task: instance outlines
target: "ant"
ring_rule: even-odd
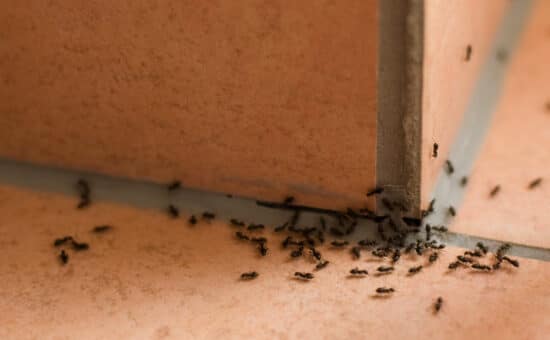
[[[284,224],[275,228],[274,229],[275,232],[281,232],[288,226],[289,222],[285,222]]]
[[[535,188],[539,186],[542,182],[542,177],[541,179],[540,177],[530,182],[528,186],[528,190],[529,188],[530,190]]]
[[[394,267],[390,266],[379,266],[377,269],[378,272],[384,273],[388,273],[394,271]]]
[[[431,237],[431,228],[430,224],[426,224],[425,228],[426,232],[426,241],[430,241]]]
[[[322,260],[316,265],[315,269],[318,270],[320,270],[326,267],[330,262],[326,260]]]
[[[466,48],[466,52],[465,61],[470,61],[472,54],[473,50],[471,45],[469,43]]]
[[[78,209],[82,209],[90,204],[90,192],[91,192],[89,184],[85,179],[79,179],[77,182],[77,188],[79,192],[81,200],[77,206]]]
[[[266,227],[262,224],[249,224],[249,227],[248,225],[247,230],[251,231],[256,230],[264,229]]]
[[[250,238],[246,235],[243,233],[239,231],[238,230],[235,234],[238,239],[243,240],[250,240]]]
[[[310,249],[312,255],[316,260],[320,261],[321,259],[321,253],[313,247],[308,248]]]
[[[59,255],[59,259],[61,260],[62,264],[64,264],[68,263],[69,257],[67,253],[66,254],[65,250],[61,250],[60,254]]]
[[[356,267],[357,268],[354,268],[350,270],[350,274],[355,275],[368,275],[368,271],[366,270],[361,270]]]
[[[188,221],[188,222],[190,225],[194,225],[197,224],[198,221],[196,217],[194,216],[196,215],[191,215]]]
[[[444,226],[434,226],[430,228],[434,231],[441,232],[447,232],[448,230],[448,228]]]
[[[71,240],[73,248],[73,249],[77,251],[87,250],[89,249],[89,245],[86,243],[79,243],[73,239]]]
[[[178,180],[172,181],[174,182],[169,183],[167,187],[168,191],[174,191],[181,188],[181,182]]]
[[[398,248],[396,248],[392,257],[393,264],[394,263],[395,263],[399,261],[401,254],[400,249]]]
[[[303,253],[304,246],[300,246],[298,249],[291,252],[290,256],[294,258],[299,257],[300,257],[304,254]]]
[[[216,215],[214,213],[210,212],[206,212],[208,211],[202,213],[202,218],[205,219],[210,220],[214,219]]]
[[[97,233],[103,233],[108,231],[112,229],[114,227],[107,225],[100,225],[102,226],[97,226],[92,229],[92,232]]]
[[[432,154],[433,158],[437,158],[438,156],[438,150],[439,146],[438,143],[434,143],[433,145],[433,149]]]
[[[356,259],[359,259],[361,256],[361,248],[357,246],[351,248],[351,252]]]
[[[285,205],[289,205],[293,203],[295,199],[294,196],[288,196],[284,199],[283,204]]]
[[[358,241],[358,245],[366,247],[374,246],[378,243],[374,240],[371,240],[366,239]]]
[[[484,255],[478,250],[474,250],[476,251],[471,252],[473,251],[466,251],[465,250],[464,255],[474,257],[481,257]]]
[[[511,264],[515,267],[519,267],[519,262],[516,260],[510,258],[506,256],[504,256],[503,255],[502,260],[504,260],[510,263]]]
[[[468,182],[468,178],[467,176],[463,176],[460,181],[461,186],[464,187],[466,186]]]
[[[265,243],[260,243],[258,248],[261,256],[266,256],[268,251],[268,249],[265,245]]]
[[[457,257],[457,258],[460,262],[465,263],[472,263],[474,262],[473,259],[460,255],[458,256]]]
[[[405,224],[409,226],[418,227],[420,227],[422,223],[422,220],[418,218],[408,217],[403,217],[402,219]]]
[[[477,263],[475,263],[471,265],[471,267],[478,270],[482,270],[491,271],[491,267],[490,266]]]
[[[378,187],[376,188],[375,188],[369,191],[366,195],[368,197],[374,195],[380,194],[384,192],[384,188]]]
[[[256,278],[260,275],[257,272],[253,271],[251,272],[246,272],[241,274],[241,280],[251,280]]]
[[[441,308],[443,303],[443,299],[440,297],[438,297],[434,305],[435,312],[437,313],[439,312]]]
[[[392,288],[380,287],[376,289],[376,293],[379,294],[390,294],[394,292],[395,292],[394,288]]]
[[[449,175],[453,174],[455,170],[453,165],[450,160],[446,160],[445,165],[446,163],[446,168],[447,172]]]
[[[294,276],[300,279],[306,280],[310,280],[314,278],[314,275],[312,273],[302,272],[296,272],[295,271]]]
[[[260,243],[258,244],[265,243],[267,242],[267,239],[264,237],[257,237],[259,238],[254,237],[250,239],[251,242]]]
[[[168,209],[168,213],[174,218],[177,218],[179,215],[179,209],[173,205],[169,205]]]
[[[411,267],[408,272],[410,273],[408,274],[415,274],[421,271],[423,267],[422,265],[418,265],[420,266]]]
[[[491,198],[496,196],[499,192],[501,188],[500,185],[496,185],[491,191],[489,195]]]
[[[456,211],[454,207],[453,206],[449,206],[448,211],[450,215],[454,217],[455,215],[456,217]]]
[[[70,236],[64,236],[66,237],[59,238],[54,240],[54,246],[57,247],[64,244],[69,241],[71,241],[74,239]]]
[[[244,227],[245,225],[246,224],[242,221],[238,220],[234,218],[233,217],[230,221],[231,225],[238,227]]]
[[[458,261],[457,261],[450,263],[448,266],[449,269],[453,270],[457,268],[461,265],[462,265],[462,263]]]
[[[488,250],[489,250],[488,247],[481,242],[477,242],[476,246],[480,249],[483,254],[487,254]]]
[[[434,253],[432,253],[429,257],[429,262],[432,263],[436,261],[437,261],[437,260],[439,256],[440,255],[436,252]]]

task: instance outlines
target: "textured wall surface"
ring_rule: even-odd
[[[0,6],[0,155],[9,158],[137,178],[167,181],[179,177],[187,186],[276,200],[288,193],[296,194],[299,203],[334,208],[360,205],[365,202],[363,193],[375,184],[377,4],[375,0],[318,1],[254,0],[230,1],[165,1],[161,3],[146,1],[21,1],[7,0]]]

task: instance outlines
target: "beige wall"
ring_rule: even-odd
[[[364,201],[363,192],[375,184],[377,2],[360,0],[330,1],[245,0],[237,1],[165,1],[160,4],[147,1],[35,1],[7,0],[0,7],[0,156],[124,176],[164,181],[179,177],[187,186],[277,200],[289,193],[296,194],[299,203],[335,208],[361,205]]]

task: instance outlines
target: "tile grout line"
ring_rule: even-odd
[[[286,207],[281,207],[279,203],[260,202],[252,199],[236,197],[228,198],[224,194],[184,188],[174,193],[167,192],[166,186],[161,184],[147,181],[128,179],[81,171],[63,169],[14,161],[0,158],[0,184],[29,189],[39,192],[56,193],[74,197],[76,206],[76,192],[74,186],[78,178],[85,178],[92,184],[92,199],[109,202],[121,203],[140,208],[162,210],[172,203],[184,208],[190,213],[199,213],[206,210],[212,210],[226,219],[237,218],[252,221],[260,221],[269,225],[277,225],[287,220],[293,211]],[[457,233],[449,232],[439,238],[450,245],[466,248],[474,248],[476,242],[481,241],[492,247],[497,247],[506,242]],[[550,261],[550,249],[513,243],[510,253],[515,256],[545,261]],[[305,207],[305,216],[306,223],[313,223],[318,220],[319,216],[334,214],[334,211]],[[363,231],[374,234],[377,229],[373,227]],[[357,235],[361,237],[366,235]]]

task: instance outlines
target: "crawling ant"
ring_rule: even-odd
[[[67,253],[66,254],[65,250],[61,250],[60,255],[59,253],[59,258],[62,263],[63,264],[64,264],[68,263],[69,257]]]
[[[380,194],[384,192],[384,188],[380,187],[377,187],[369,191],[366,195],[368,197],[373,196],[371,195],[376,195]]]
[[[314,275],[312,273],[302,272],[295,272],[294,275],[297,278],[305,280],[310,280],[314,278]]]
[[[203,212],[202,214],[202,218],[207,220],[211,220],[215,218],[215,214],[211,212]]]
[[[322,260],[316,265],[315,269],[318,270],[320,270],[326,267],[330,262],[326,260]]]
[[[262,224],[249,224],[249,227],[248,225],[247,230],[251,231],[256,230],[264,229],[266,227]]]
[[[97,233],[103,233],[108,231],[112,229],[113,227],[109,225],[100,225],[102,226],[97,226],[92,229],[92,232]]]
[[[447,232],[448,230],[448,228],[444,226],[433,226],[431,227],[432,231],[441,232]]]
[[[294,258],[299,257],[301,257],[303,255],[303,251],[304,247],[302,246],[301,245],[298,249],[291,252],[290,256]]]
[[[473,49],[471,45],[469,43],[466,48],[466,52],[465,61],[470,61],[472,55]]]
[[[416,250],[417,255],[421,256],[423,253],[424,249],[423,244],[421,240],[417,240],[415,247],[415,252]]]
[[[284,199],[283,204],[285,205],[289,205],[293,203],[295,199],[294,196],[288,196]]]
[[[376,293],[379,294],[390,294],[394,292],[395,292],[394,288],[392,288],[380,287],[376,289]]]
[[[77,206],[78,209],[82,209],[90,204],[90,192],[91,192],[89,184],[85,179],[79,179],[77,182],[77,188],[79,192],[80,196],[80,201],[78,205]]]
[[[511,248],[511,245],[506,243],[506,244],[501,245],[497,250],[496,257],[499,259],[501,259],[506,252]]]
[[[409,226],[412,226],[417,227],[421,226],[422,222],[422,220],[418,218],[408,217],[403,217],[402,219],[405,224]]]
[[[312,255],[316,260],[321,261],[321,253],[313,247],[308,248],[310,249]]]
[[[464,176],[463,176],[460,181],[461,186],[464,187],[467,185],[468,181],[468,177]]]
[[[254,271],[250,272],[246,272],[241,274],[241,280],[251,280],[256,278],[260,275],[256,272]]]
[[[260,243],[258,249],[260,253],[261,256],[266,256],[268,252],[268,248],[265,245],[265,243]]]
[[[249,241],[261,244],[262,243],[266,243],[267,241],[268,240],[264,237],[254,237],[249,239],[251,240]]]
[[[434,207],[436,200],[435,198],[430,201],[430,202],[427,210],[423,212],[423,217],[425,217],[429,215],[434,212]]]
[[[448,266],[449,269],[453,270],[457,268],[461,265],[462,265],[462,263],[458,261],[457,261],[450,263]]]
[[[89,249],[89,245],[87,243],[81,242],[83,243],[78,242],[73,239],[72,238],[71,242],[74,250],[76,251],[80,251],[87,250]]]
[[[374,240],[365,239],[363,240],[358,241],[358,245],[365,247],[375,246],[378,243]]]
[[[190,225],[194,225],[198,223],[196,222],[198,222],[196,217],[194,216],[196,215],[191,215],[188,221],[188,222]]]
[[[386,257],[388,255],[387,250],[383,249],[384,248],[381,248],[371,251],[372,255],[379,257]]]
[[[539,178],[536,179],[530,182],[528,186],[528,189],[532,190],[533,189],[537,187],[541,184],[542,180],[543,179],[539,177]]]
[[[177,218],[179,215],[179,209],[173,205],[169,205],[168,209],[168,213],[174,218]]]
[[[438,151],[439,147],[438,143],[434,143],[433,146],[432,154],[433,158],[437,158],[438,156]]]
[[[235,234],[238,239],[243,240],[248,240],[246,241],[250,240],[249,236],[248,236],[243,233],[239,231],[238,230]]]
[[[436,313],[440,311],[441,308],[443,303],[443,299],[440,297],[438,297],[434,305],[434,308]]]
[[[289,222],[285,222],[285,223],[280,226],[279,226],[275,228],[274,229],[275,232],[280,232],[282,231],[288,226]]]
[[[416,243],[413,242],[408,245],[404,251],[404,253],[408,254],[409,253],[415,248],[416,244]]]
[[[445,248],[447,246],[444,244],[440,244],[438,245],[434,243],[431,243],[427,245],[430,247],[430,248],[440,250]]]
[[[460,262],[465,263],[472,263],[474,262],[473,259],[460,255],[458,256],[457,257],[457,258]]]
[[[283,248],[287,248],[290,245],[292,241],[292,237],[290,236],[286,236],[288,237],[284,240],[283,240],[282,244]]]
[[[393,263],[395,263],[399,261],[401,254],[400,250],[399,249],[400,248],[395,249],[392,259]]]
[[[169,183],[167,187],[168,191],[173,191],[177,190],[181,188],[181,182],[178,180],[172,181],[174,182]]]
[[[425,228],[426,232],[426,241],[430,241],[431,237],[431,228],[430,224],[426,224]]]
[[[411,267],[408,272],[410,273],[408,274],[415,274],[421,271],[423,267],[422,265],[418,265],[420,266]]]
[[[351,248],[351,252],[356,259],[359,259],[361,255],[361,248],[356,246]]]
[[[242,221],[238,220],[234,218],[233,217],[230,221],[231,225],[238,227],[244,227],[245,225],[246,224]]]
[[[354,268],[350,270],[350,274],[355,275],[368,275],[368,271],[366,270],[361,270],[356,267],[357,268]]]
[[[57,247],[62,245],[66,243],[67,242],[71,241],[74,239],[70,236],[64,236],[66,237],[59,238],[54,240],[54,246]]]
[[[500,191],[501,188],[500,185],[496,185],[491,191],[489,195],[491,198],[496,196]]]
[[[480,249],[483,254],[487,254],[488,250],[489,250],[488,247],[481,242],[477,242],[476,246]]]
[[[484,255],[478,250],[474,250],[476,251],[465,251],[464,254],[466,256],[477,257],[481,257]]]
[[[456,211],[454,207],[453,206],[449,206],[448,211],[450,215],[454,217],[455,215],[456,217]]]
[[[331,244],[333,247],[341,248],[346,246],[350,243],[347,241],[332,241]]]
[[[377,269],[378,272],[383,273],[388,273],[394,271],[394,267],[392,266],[379,266]]]
[[[451,161],[450,160],[446,160],[445,165],[446,163],[446,168],[447,172],[449,175],[453,174],[455,170],[453,165]]]
[[[429,258],[429,262],[431,263],[435,262],[439,258],[439,254],[437,252],[433,252],[435,253],[430,254]]]
[[[477,263],[475,263],[470,266],[473,268],[479,270],[491,271],[491,267],[490,266]]]
[[[512,259],[507,256],[503,256],[502,259],[503,260],[508,262],[514,266],[515,267],[519,267],[519,262],[516,260]]]

